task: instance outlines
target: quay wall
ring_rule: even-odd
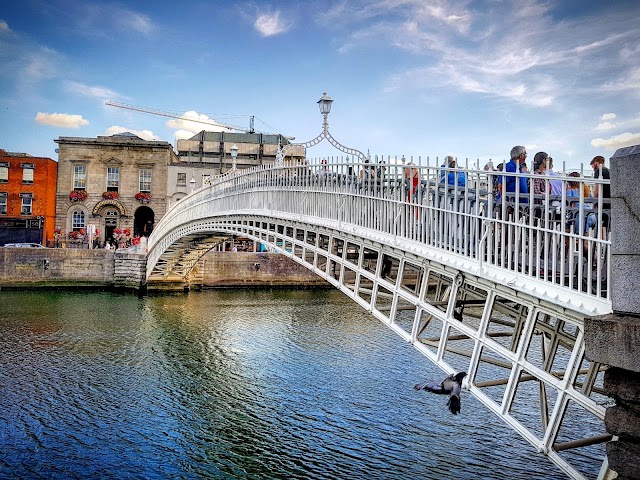
[[[138,290],[146,288],[146,255],[125,250],[83,249],[64,249],[0,248],[0,288],[40,288],[89,287],[113,289],[129,289]],[[204,256],[192,275],[191,286],[211,288],[257,286],[327,286],[327,282],[294,261],[282,255],[273,253],[211,252]],[[181,290],[184,284],[174,281],[160,289]]]
[[[285,256],[275,253],[233,252],[211,252],[203,257],[202,278],[202,287],[258,286],[329,286],[326,281],[314,273]]]
[[[68,287],[78,286],[111,287],[114,283],[114,251],[81,249],[53,249],[13,248],[0,248],[0,287]]]

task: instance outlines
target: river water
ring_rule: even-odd
[[[384,325],[336,290],[243,290],[239,289],[144,297],[100,292],[0,292],[0,479],[122,479],[213,478],[246,479],[532,479],[565,478],[555,466],[502,423],[468,393],[463,392],[461,416],[449,415],[444,397],[413,391],[415,382],[444,377],[441,371]]]

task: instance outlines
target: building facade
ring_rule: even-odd
[[[90,235],[90,230],[97,229],[96,241],[101,244],[107,241],[122,240],[125,232],[127,237],[149,236],[158,220],[167,212],[166,186],[168,166],[178,161],[171,144],[167,142],[144,140],[130,133],[124,133],[111,136],[100,136],[96,138],[60,137],[54,141],[59,144],[56,220],[56,226],[66,240],[85,235]]]
[[[42,157],[33,157],[25,153],[11,153],[0,149],[0,246],[9,243],[39,243],[45,246],[48,239],[52,239],[54,235],[56,192],[57,163],[53,159]]]
[[[242,169],[258,166],[271,164],[275,162],[278,145],[288,146],[285,151],[287,160],[299,161],[305,158],[305,148],[299,145],[291,144],[288,138],[280,134],[247,133],[215,132],[202,131],[189,139],[177,140],[178,155],[181,162],[205,164],[213,168],[213,174],[224,174],[231,170],[233,163],[233,159],[231,155],[231,150],[234,145],[238,148],[236,167]]]

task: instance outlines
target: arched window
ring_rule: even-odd
[[[85,215],[84,211],[80,210],[74,210],[72,216],[72,229],[75,231],[85,228]]]

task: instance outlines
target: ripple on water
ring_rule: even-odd
[[[445,399],[412,391],[415,381],[443,374],[402,340],[337,291],[257,291],[233,290],[144,297],[103,293],[1,293],[5,308],[0,314],[0,438],[3,449],[0,468],[1,478],[88,478],[409,479],[564,478],[553,465],[493,417],[468,394],[463,398],[463,414],[454,418],[446,412]]]

